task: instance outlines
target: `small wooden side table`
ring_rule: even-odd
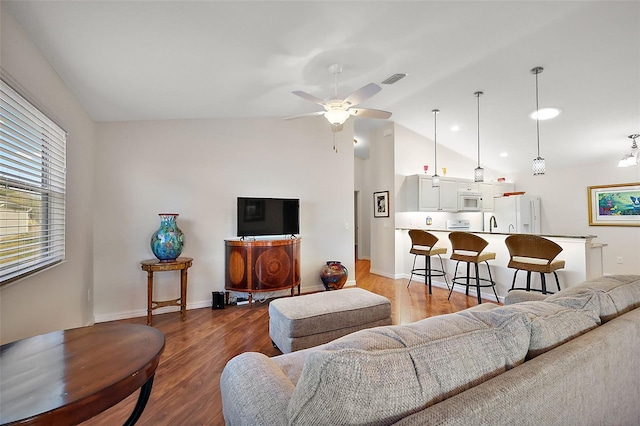
[[[187,269],[192,266],[193,258],[180,257],[172,261],[163,261],[156,259],[145,260],[141,262],[141,266],[142,270],[147,271],[148,276],[147,279],[148,292],[147,305],[147,325],[152,325],[152,310],[167,306],[180,306],[181,317],[182,321],[186,320],[187,281]],[[153,272],[176,271],[178,270],[181,272],[180,283],[180,298],[163,301],[153,301]]]

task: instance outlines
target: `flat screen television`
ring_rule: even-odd
[[[254,236],[289,235],[299,234],[299,199],[263,198],[237,197],[237,236],[241,237]]]

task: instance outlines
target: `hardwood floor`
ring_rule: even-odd
[[[248,351],[260,352],[270,356],[280,355],[279,351],[273,348],[268,333],[268,301],[263,303],[255,302],[252,309],[247,306],[228,306],[221,310],[202,309],[188,310],[186,322],[181,322],[179,313],[154,314],[153,325],[165,334],[166,343],[155,378],[152,392],[146,408],[137,425],[224,425],[219,384],[220,375],[227,361],[238,354]],[[420,282],[413,282],[407,290],[407,279],[394,280],[369,273],[369,261],[357,260],[356,265],[356,276],[357,286],[387,297],[391,301],[393,324],[409,323],[431,316],[455,312],[477,304],[475,297],[468,297],[461,293],[454,292],[449,302],[447,299],[448,291],[434,287],[433,294],[429,296],[427,286]],[[122,402],[90,420],[83,423],[84,426],[122,424],[132,411],[138,396],[136,392]],[[119,322],[146,324],[146,317],[117,321]]]

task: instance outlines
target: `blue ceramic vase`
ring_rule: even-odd
[[[325,265],[322,267],[320,275],[322,281],[327,291],[341,289],[345,285],[348,275],[348,271],[346,267],[342,265],[340,261],[327,261]]]
[[[170,213],[160,213],[161,222],[159,229],[152,235],[150,245],[155,256],[162,261],[172,261],[179,257],[183,249],[185,240],[183,232],[178,227],[176,221],[178,214]]]

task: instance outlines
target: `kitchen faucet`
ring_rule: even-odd
[[[512,224],[510,224],[508,229],[508,233],[511,233],[512,226],[514,231],[515,231],[515,226]]]
[[[492,215],[489,220],[490,234],[493,230],[493,227],[497,227],[498,226],[497,223],[495,216]]]

